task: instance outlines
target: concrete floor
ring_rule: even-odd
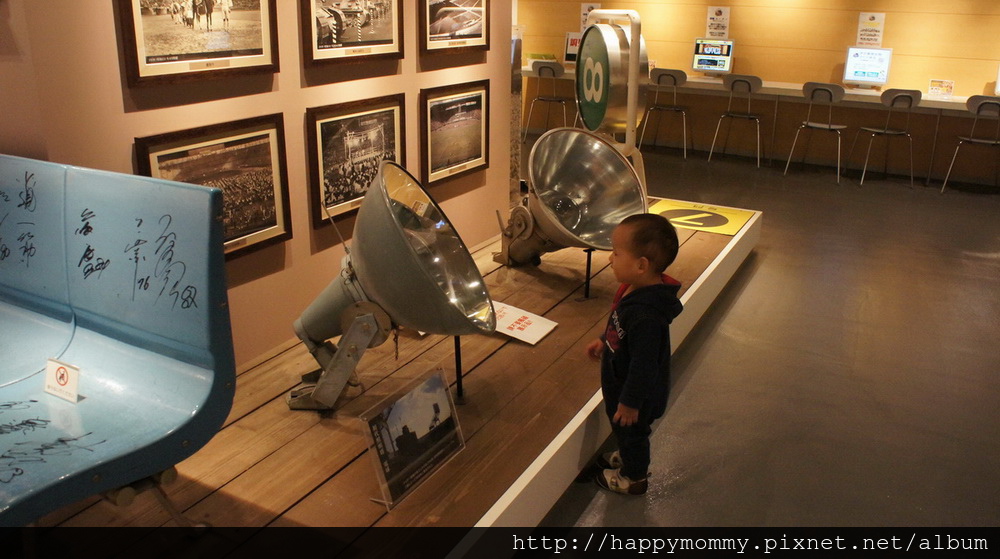
[[[649,194],[764,211],[761,243],[674,357],[671,401],[667,413],[653,434],[650,488],[644,498],[605,494],[592,483],[573,484],[541,524],[550,526],[997,526],[1000,518],[1000,191],[970,187],[939,194],[940,181],[910,190],[908,180],[869,175],[862,188],[855,177],[837,184],[833,169],[793,167],[785,178],[782,163],[756,170],[751,160],[727,157],[706,162],[704,153],[690,153],[686,163],[678,151],[661,149],[645,155]]]

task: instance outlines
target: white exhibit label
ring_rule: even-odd
[[[885,13],[877,13],[861,12],[859,16],[857,39],[857,46],[866,46],[881,47],[885,20]]]
[[[497,324],[496,331],[533,345],[539,341],[556,327],[557,323],[543,317],[494,300],[493,301]]]
[[[54,359],[49,359],[47,362],[45,380],[45,391],[48,393],[74,403],[78,402],[78,388],[80,368],[60,362]]]
[[[705,38],[725,39],[729,37],[730,7],[710,6],[707,9],[706,31]]]

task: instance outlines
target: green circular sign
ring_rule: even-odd
[[[594,131],[600,127],[606,115],[610,93],[610,63],[607,42],[601,31],[601,25],[589,26],[582,37],[578,52],[576,68],[576,96],[581,117],[587,129]]]

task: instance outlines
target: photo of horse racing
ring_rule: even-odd
[[[255,56],[263,53],[263,26],[261,12],[261,0],[139,0],[141,19],[142,40],[145,48],[145,64],[151,64],[241,56]]]

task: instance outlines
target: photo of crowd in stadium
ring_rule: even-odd
[[[310,163],[311,177],[310,186],[313,212],[313,226],[317,228],[327,223],[330,218],[357,209],[384,159],[404,165],[405,140],[403,132],[404,112],[403,108],[404,94],[389,96],[307,110],[307,126],[310,131]]]
[[[221,189],[223,193],[224,245],[227,258],[291,238],[289,199],[285,166],[282,115],[276,114],[257,118],[136,139],[138,174]]]

